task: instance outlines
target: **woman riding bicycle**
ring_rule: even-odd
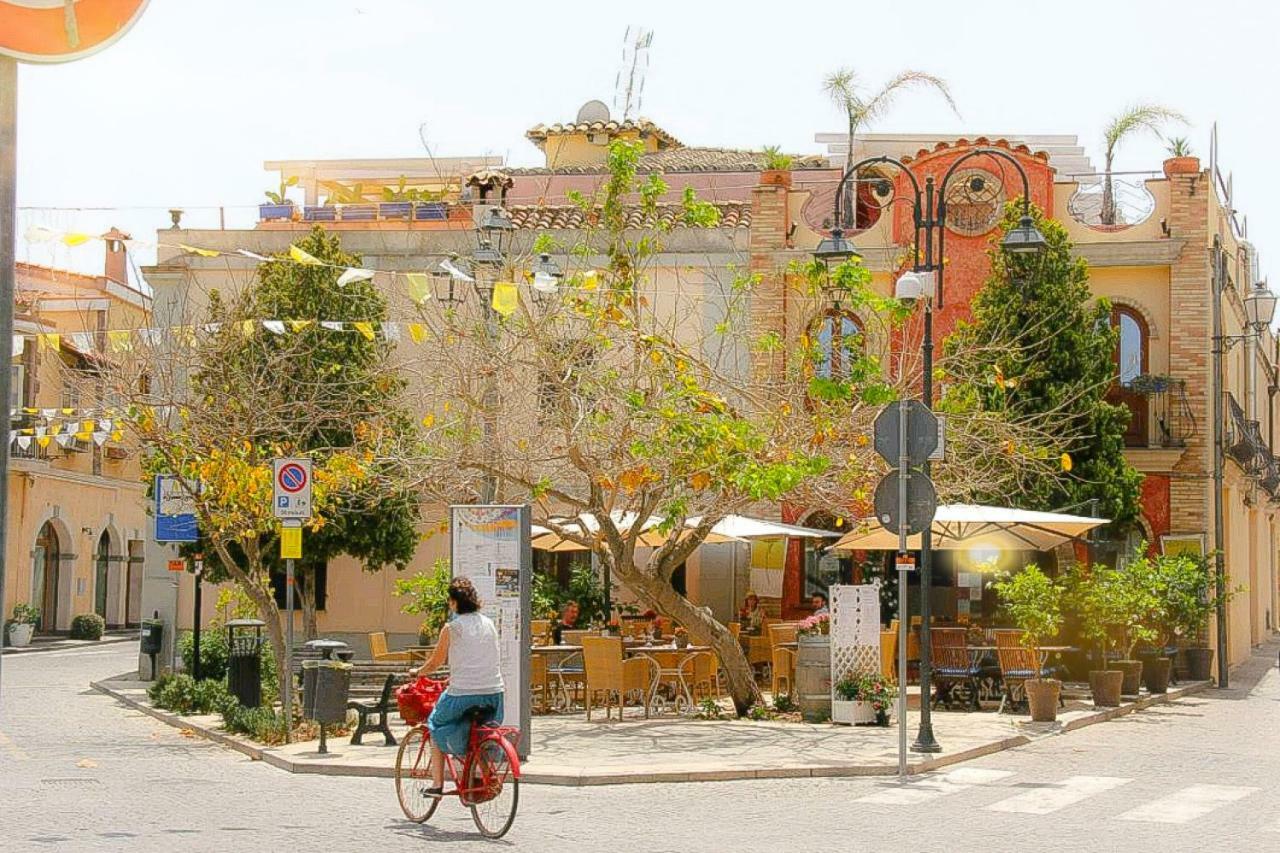
[[[444,762],[442,751],[454,756],[463,756],[467,751],[473,716],[467,715],[472,709],[486,708],[488,713],[477,722],[501,721],[503,714],[503,681],[500,669],[499,637],[494,622],[479,612],[481,604],[472,582],[466,577],[452,579],[448,591],[449,621],[441,631],[438,643],[431,657],[416,673],[423,677],[438,669],[447,657],[450,673],[449,686],[439,698],[428,720],[432,753],[432,786],[425,793],[438,798],[443,794]]]

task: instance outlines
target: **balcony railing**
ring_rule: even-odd
[[[1130,432],[1126,437],[1127,446],[1134,447],[1181,448],[1197,434],[1197,423],[1186,392],[1186,381],[1171,376],[1143,374],[1120,387],[1117,396],[1121,402],[1129,406],[1133,413]]]

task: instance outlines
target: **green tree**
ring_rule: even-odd
[[[996,247],[991,250],[991,274],[972,302],[972,320],[960,323],[944,345],[948,367],[963,379],[949,386],[943,400],[943,409],[977,409],[1025,420],[1044,419],[1044,430],[1053,434],[1061,454],[1057,472],[1030,468],[1012,495],[1004,489],[977,495],[978,499],[1042,510],[1083,507],[1096,498],[1098,513],[1112,520],[1113,530],[1125,530],[1138,516],[1141,476],[1123,457],[1124,434],[1130,415],[1126,408],[1106,402],[1105,395],[1114,378],[1113,356],[1118,337],[1110,325],[1110,303],[1090,295],[1086,261],[1073,257],[1066,228],[1033,209],[1033,219],[1049,245],[1043,254],[1032,256],[1011,255]],[[1023,209],[1019,200],[1008,204],[996,240],[1018,224]],[[1013,455],[1022,449],[1011,445],[1004,450]]]

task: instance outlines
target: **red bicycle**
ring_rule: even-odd
[[[500,838],[508,832],[514,820],[518,804],[520,767],[513,741],[518,740],[519,730],[511,727],[479,723],[488,716],[489,709],[477,708],[468,713],[472,726],[467,752],[461,762],[444,753],[446,772],[453,785],[437,797],[427,793],[432,784],[430,735],[425,720],[443,688],[442,682],[420,683],[409,686],[417,690],[396,694],[402,716],[413,726],[402,739],[396,760],[395,777],[398,800],[406,818],[421,824],[432,817],[444,796],[457,796],[462,804],[469,807],[478,830],[487,838]]]

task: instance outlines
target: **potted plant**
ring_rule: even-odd
[[[260,219],[264,221],[279,220],[293,220],[295,212],[294,203],[286,197],[287,190],[298,183],[297,175],[283,180],[276,191],[267,190],[265,193],[270,203],[259,205]]]
[[[794,161],[794,157],[781,153],[779,146],[765,146],[763,150],[764,160],[761,182],[762,185],[770,185],[789,188],[791,184],[791,175],[790,170]]]
[[[70,628],[70,638],[82,640],[100,640],[105,630],[106,624],[103,617],[95,613],[79,614],[73,618]]]
[[[832,702],[831,720],[835,723],[858,725],[873,724],[883,726],[889,725],[889,710],[896,695],[896,688],[877,673],[850,673],[841,678],[833,687],[835,697]]]
[[[1188,679],[1196,681],[1208,680],[1211,676],[1214,649],[1199,644],[1206,634],[1209,618],[1217,609],[1219,596],[1214,593],[1207,556],[1186,554],[1177,556],[1165,555],[1161,558],[1166,561],[1161,576],[1160,594],[1164,600],[1165,617],[1174,639],[1184,646],[1182,653]],[[1224,603],[1229,602],[1242,588],[1224,590],[1221,594]]]
[[[1088,676],[1094,707],[1119,707],[1121,691],[1124,674],[1118,669],[1108,669],[1108,660],[1114,636],[1113,629],[1121,618],[1116,611],[1114,600],[1107,594],[1107,573],[1112,571],[1103,565],[1078,567],[1070,576],[1068,586],[1068,604],[1079,619],[1082,638],[1095,644],[1101,661],[1101,669],[1090,670]]]
[[[1063,588],[1056,580],[1049,578],[1036,564],[1029,564],[1022,571],[993,584],[1006,612],[1021,631],[1023,645],[1039,660],[1039,649],[1044,641],[1056,635],[1061,626]],[[1032,720],[1038,722],[1055,722],[1062,682],[1053,678],[1037,677],[1027,679],[1024,683]]]
[[[10,644],[15,647],[25,647],[29,645],[40,616],[39,611],[29,604],[21,603],[15,605],[13,612],[12,620],[9,624],[8,636]]]
[[[678,649],[684,649],[688,647],[689,643],[689,636],[687,630],[682,627],[676,627],[673,632],[673,645]]]
[[[1116,668],[1124,673],[1121,690],[1122,695],[1138,696],[1142,685],[1143,662],[1134,655],[1139,645],[1151,643],[1157,634],[1151,627],[1151,614],[1159,607],[1153,588],[1151,561],[1146,555],[1144,542],[1138,546],[1130,560],[1110,574],[1111,581],[1107,593],[1115,603],[1121,649],[1125,656],[1116,662]]]
[[[1169,178],[1176,174],[1197,174],[1200,170],[1200,162],[1198,157],[1194,156],[1193,151],[1186,137],[1175,137],[1168,140],[1166,148],[1168,158],[1163,161],[1164,174]]]

